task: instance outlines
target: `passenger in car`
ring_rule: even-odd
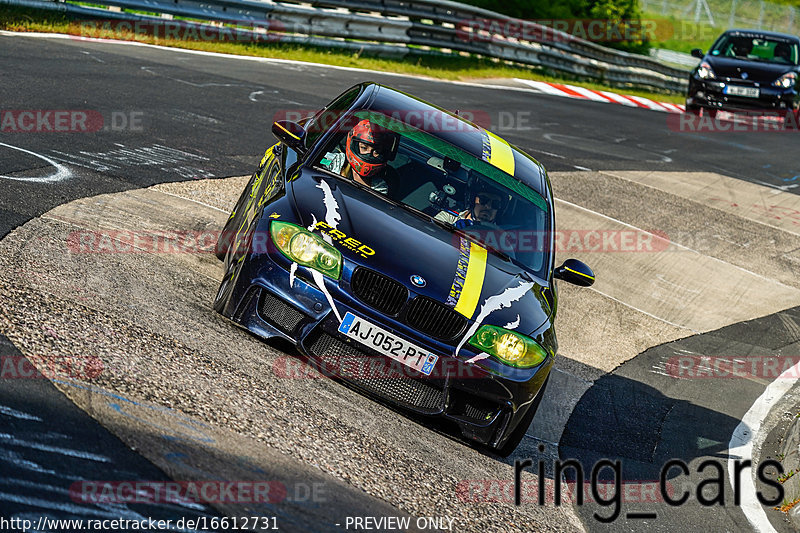
[[[792,62],[791,54],[791,50],[790,46],[786,43],[780,42],[775,46],[774,51],[774,58],[779,59],[786,63],[791,64]]]
[[[504,206],[503,194],[499,191],[489,187],[479,182],[477,185],[470,188],[467,194],[469,208],[456,214],[444,210],[439,212],[434,219],[450,223],[461,229],[477,224],[494,228],[499,228],[496,223],[498,213]]]

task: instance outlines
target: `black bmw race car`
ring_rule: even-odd
[[[593,271],[576,259],[555,267],[553,197],[546,171],[537,161],[497,136],[458,116],[385,86],[367,82],[349,89],[303,124],[281,120],[272,125],[279,142],[268,149],[224,226],[216,249],[226,268],[214,305],[215,310],[258,336],[290,340],[318,368],[368,395],[406,411],[453,421],[463,437],[508,456],[522,439],[541,400],[557,350],[554,324],[557,306],[556,278],[587,287],[595,281]]]
[[[729,30],[721,35],[705,55],[700,49],[693,50],[692,55],[702,60],[690,75],[686,106],[686,112],[700,114],[703,109],[713,116],[720,110],[736,112],[769,112],[783,115],[797,123],[797,115],[800,104],[797,97],[798,77],[800,73],[800,38],[792,35],[754,30]]]

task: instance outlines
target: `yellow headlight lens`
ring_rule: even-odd
[[[293,262],[315,269],[332,278],[340,279],[342,258],[340,252],[316,235],[297,225],[285,222],[272,221],[270,231],[273,242],[280,251]]]
[[[501,336],[499,340],[496,344],[496,349],[499,357],[508,361],[518,361],[524,356],[527,350],[524,341],[514,334],[507,333]]]
[[[533,367],[545,360],[548,354],[547,350],[529,337],[496,326],[484,325],[470,338],[469,344],[511,366],[522,368]]]
[[[278,247],[283,250],[288,250],[290,241],[293,236],[297,234],[300,228],[293,225],[282,225],[277,228],[277,232],[274,228],[272,234],[273,240]]]
[[[289,254],[299,263],[309,263],[314,260],[318,252],[318,247],[317,242],[313,235],[299,231],[295,236],[293,236],[289,244]]]

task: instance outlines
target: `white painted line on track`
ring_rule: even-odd
[[[26,149],[3,143],[0,143],[0,145],[18,151],[29,154],[46,162],[55,167],[56,172],[47,176],[37,177],[20,177],[0,175],[0,178],[17,181],[47,183],[54,183],[72,177],[72,172],[66,167],[48,157],[31,151]]]
[[[157,191],[163,194],[198,204],[203,206],[226,214],[230,214],[230,211],[219,208],[195,199],[189,198],[175,194],[160,190]]]
[[[800,361],[792,367],[785,371],[767,387],[746,413],[732,434],[728,447],[728,475],[732,487],[737,486],[735,482],[734,467],[736,461],[752,460],[753,449],[756,444],[761,445],[762,436],[760,434],[762,421],[764,421],[772,408],[788,392],[797,381],[798,372],[800,372]],[[741,482],[741,509],[756,532],[763,533],[774,533],[775,531],[758,499],[752,473],[755,471],[755,465],[750,469],[751,475],[745,475]]]

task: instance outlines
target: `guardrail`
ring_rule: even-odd
[[[305,3],[262,0],[92,0],[92,3],[118,9],[162,14],[154,17],[136,13],[121,13],[100,8],[31,0],[0,0],[6,4],[49,6],[84,16],[145,20],[155,24],[169,24],[164,20],[174,17],[237,26],[236,35],[268,40],[361,50],[371,53],[401,55],[426,53],[441,54],[467,53],[525,65],[544,68],[559,73],[599,81],[613,85],[684,92],[687,81],[687,71],[669,66],[649,57],[609,49],[539,24],[523,21],[478,8],[445,0],[318,0]],[[487,27],[510,27],[519,29],[512,35],[486,31]]]

